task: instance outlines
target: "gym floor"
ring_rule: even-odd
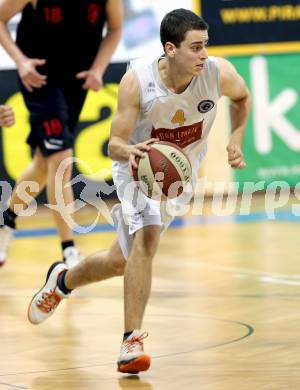
[[[122,277],[85,287],[74,292],[68,301],[62,302],[54,316],[38,327],[27,322],[26,311],[31,297],[43,283],[49,265],[60,257],[59,242],[54,230],[49,209],[41,208],[34,217],[20,219],[19,230],[11,246],[7,263],[0,271],[0,333],[1,337],[0,358],[0,389],[68,390],[153,389],[210,389],[215,390],[300,389],[300,345],[298,339],[300,314],[298,304],[300,293],[298,226],[300,219],[292,214],[290,204],[278,210],[275,220],[270,220],[265,213],[263,196],[254,200],[253,208],[248,216],[212,216],[210,200],[206,203],[204,215],[177,218],[172,227],[163,235],[158,253],[154,262],[153,287],[144,322],[144,330],[150,333],[145,340],[145,349],[153,358],[150,370],[137,376],[122,375],[116,371],[116,362],[119,352],[123,328]],[[115,238],[114,228],[102,221],[94,232],[76,236],[76,242],[83,255],[106,248]],[[86,224],[93,220],[93,210],[80,211],[79,220]]]

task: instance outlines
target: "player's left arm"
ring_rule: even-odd
[[[121,39],[123,19],[123,0],[108,0],[106,4],[106,9],[105,9],[107,20],[107,33],[100,45],[98,51],[91,67],[89,70],[85,70],[77,74],[76,78],[85,79],[83,86],[84,89],[91,89],[97,92],[103,85],[103,75]]]
[[[232,131],[230,141],[227,147],[228,157],[228,162],[231,167],[241,169],[246,166],[243,156],[242,149],[243,138],[246,125],[250,110],[250,94],[244,80],[237,72],[234,66],[228,61],[219,57],[218,59],[220,66],[220,84],[222,96],[228,96],[230,99],[230,112]]]

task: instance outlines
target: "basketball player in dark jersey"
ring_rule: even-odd
[[[8,243],[14,231],[16,215],[13,208],[17,204],[27,206],[17,193],[18,185],[25,181],[33,181],[39,184],[39,192],[47,185],[48,203],[55,204],[55,175],[61,162],[72,155],[74,132],[88,89],[98,91],[102,86],[102,76],[120,40],[123,15],[122,0],[0,0],[0,43],[15,62],[20,80],[21,91],[30,114],[31,131],[27,140],[33,151],[34,156],[31,164],[24,172],[15,187],[8,208],[4,213],[4,225],[0,229],[0,264],[5,262]],[[72,229],[57,211],[53,211],[62,246],[64,260],[69,267],[75,264],[79,261],[79,254],[74,245]],[[70,164],[61,177],[63,197],[67,205],[73,201],[72,187],[67,186],[71,176],[72,168]],[[23,15],[18,26],[16,44],[12,39],[7,28],[8,20],[21,11]],[[28,194],[35,197],[38,193],[27,188]],[[103,28],[107,23],[107,34],[103,38]]]

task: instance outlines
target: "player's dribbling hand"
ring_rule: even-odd
[[[15,122],[15,115],[11,107],[6,105],[0,105],[0,126],[3,127],[11,127]]]
[[[39,73],[36,69],[38,66],[42,66],[46,63],[46,59],[36,59],[26,58],[24,61],[24,59],[17,65],[20,78],[24,86],[29,92],[33,92],[33,88],[41,88],[46,84],[47,76]]]
[[[159,141],[159,138],[152,138],[142,143],[139,143],[134,145],[130,145],[129,165],[131,170],[134,169],[132,168],[137,169],[138,168],[138,164],[136,158],[144,158],[145,152],[149,151],[151,149],[151,145],[155,142]]]
[[[82,87],[85,91],[90,89],[96,92],[100,90],[103,86],[103,81],[100,72],[92,69],[91,69],[87,71],[83,71],[76,74],[76,78],[84,80]]]
[[[232,168],[237,169],[242,169],[246,167],[246,164],[243,157],[243,154],[241,149],[238,145],[234,144],[230,144],[227,146],[228,158],[228,163]]]

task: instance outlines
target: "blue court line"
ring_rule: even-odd
[[[217,216],[193,216],[186,218],[178,217],[171,223],[171,228],[176,228],[186,226],[207,225],[227,223],[233,222],[236,223],[244,223],[266,221],[274,221],[293,222],[300,223],[300,216],[296,216],[290,210],[284,210],[275,213],[275,218],[271,220],[265,212],[257,212],[246,215]],[[14,233],[15,238],[30,238],[35,237],[56,236],[58,231],[54,228],[42,228],[38,229],[30,229],[18,230]],[[115,231],[114,227],[109,224],[100,224],[95,226],[90,233],[109,232]],[[88,225],[83,225],[84,229],[88,227]]]
[[[39,229],[30,229],[18,230],[14,233],[14,237],[17,238],[38,237],[52,236],[56,236],[57,234],[57,229],[55,228],[43,228]],[[96,225],[90,233],[105,232],[110,232],[115,231],[114,227],[108,224],[101,224],[97,225]],[[89,226],[87,225],[83,225],[83,227],[87,228]],[[76,231],[75,234],[77,234]]]

